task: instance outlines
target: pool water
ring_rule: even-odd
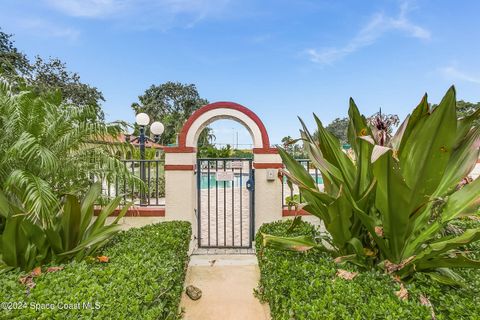
[[[234,187],[238,187],[240,186],[245,187],[247,182],[249,178],[249,174],[245,174],[235,173],[233,181],[222,181],[218,182],[218,188],[228,188],[232,187],[232,182]],[[202,173],[200,179],[200,189],[208,189],[208,184],[210,179],[210,189],[216,189],[216,173],[210,173],[209,179],[207,173]],[[316,180],[317,184],[323,184],[322,176],[319,173]],[[315,181],[315,174],[312,173],[311,176]],[[284,183],[286,183],[286,177],[284,177]]]
[[[234,175],[234,179],[233,181],[219,181],[218,184],[218,188],[228,188],[232,187],[232,182],[234,187],[239,187],[240,185],[245,188],[247,182],[249,178],[249,174],[245,174],[235,173]],[[208,175],[207,173],[203,173],[201,174],[200,183],[200,188],[203,189],[208,189],[209,183],[208,185],[210,179],[210,190],[211,189],[215,189],[217,180],[216,179],[216,174],[214,173],[210,173],[210,178],[209,180]]]

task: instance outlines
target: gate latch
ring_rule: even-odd
[[[249,179],[248,181],[247,179],[246,186],[247,190],[252,191],[254,191],[254,186],[253,179]]]

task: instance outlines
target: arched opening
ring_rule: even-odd
[[[253,158],[253,140],[252,133],[246,128],[244,124],[232,119],[218,119],[206,125],[199,135],[197,142],[197,157],[202,158],[210,158],[215,157],[226,158],[230,157],[237,158]]]

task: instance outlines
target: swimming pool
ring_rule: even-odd
[[[218,184],[218,188],[228,188],[232,187],[232,182],[234,187],[239,187],[240,185],[245,188],[247,182],[249,178],[249,174],[239,173],[235,173],[234,175],[234,179],[233,181],[219,181]],[[210,182],[210,189],[212,189],[216,188],[216,182],[217,182],[215,173],[210,173],[210,175],[207,174],[209,173],[202,173],[200,179],[200,189],[208,189],[209,184]]]
[[[241,173],[234,173],[234,181],[225,181],[227,182],[222,181],[218,182],[218,188],[228,188],[232,187],[232,182],[234,187],[240,186],[245,187],[246,183],[249,178],[249,174]],[[217,180],[216,179],[216,174],[211,172],[209,176],[208,173],[201,173],[200,182],[200,189],[208,189],[210,179],[210,189],[215,189]],[[321,174],[318,174],[317,179],[317,184],[323,184],[323,180]],[[311,173],[312,178],[315,180],[315,174]],[[286,183],[286,177],[284,177],[284,183]]]

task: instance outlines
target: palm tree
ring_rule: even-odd
[[[60,195],[67,193],[80,195],[84,193],[93,180],[118,178],[134,180],[134,178],[115,155],[119,148],[127,148],[127,146],[102,143],[109,136],[117,136],[121,130],[119,124],[110,124],[95,120],[96,111],[94,107],[80,107],[63,103],[59,93],[53,93],[40,96],[28,90],[14,92],[6,82],[0,82],[0,187],[10,200],[24,207],[32,220],[44,226],[48,226],[54,213],[58,211]]]
[[[209,127],[205,127],[200,134],[198,140],[198,146],[202,147],[211,146],[212,144],[216,139],[216,137],[214,133],[213,134],[213,129]]]

